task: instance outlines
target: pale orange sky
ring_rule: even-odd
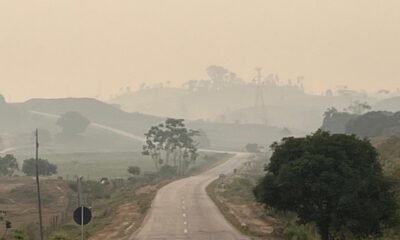
[[[152,83],[170,81],[177,85],[188,80],[205,77],[205,69],[210,63],[225,66],[247,80],[254,75],[254,67],[259,66],[267,73],[272,72],[280,75],[281,79],[294,78],[299,75],[305,75],[304,83],[308,91],[316,92],[342,85],[371,91],[384,88],[393,89],[400,88],[400,0],[304,0],[298,1],[274,0],[141,0],[1,0],[0,5],[0,92],[15,102],[33,97],[94,96],[100,92],[104,97],[117,92],[120,87],[130,85],[134,89],[142,82]]]

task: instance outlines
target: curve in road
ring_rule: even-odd
[[[249,240],[249,238],[243,235],[231,225],[227,221],[206,193],[206,187],[213,181],[218,178],[220,174],[227,174],[239,167],[249,156],[249,154],[240,152],[205,149],[199,149],[199,151],[219,153],[227,153],[236,154],[231,159],[201,174],[175,181],[165,186],[158,191],[151,208],[141,228],[135,234],[130,237],[130,240],[231,240]],[[91,123],[91,126],[107,130],[116,134],[127,137],[133,140],[144,142],[144,138],[122,130],[96,123]],[[58,115],[34,111],[29,111],[33,114],[54,118],[58,118]]]
[[[213,181],[218,178],[220,174],[228,174],[241,165],[250,155],[242,153],[236,155],[227,161],[199,175],[175,181],[165,186],[159,190],[153,202],[150,210],[142,226],[129,240],[235,240],[248,240],[249,238],[243,235],[231,225],[227,221],[206,193],[206,187]]]

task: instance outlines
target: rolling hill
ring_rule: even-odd
[[[75,111],[79,112],[93,122],[102,124],[134,134],[142,136],[147,131],[149,127],[164,121],[164,118],[140,113],[130,113],[123,111],[116,106],[99,101],[95,99],[87,98],[66,98],[62,99],[34,99],[15,105],[26,113],[30,111],[39,111],[58,115],[68,111]],[[262,124],[217,123],[216,122],[197,120],[199,121],[187,121],[187,126],[194,129],[201,129],[206,132],[213,148],[218,149],[235,150],[242,149],[248,142],[253,142],[266,145],[284,136],[281,128],[273,127]],[[47,120],[42,117],[35,117],[40,123],[40,119],[47,122],[46,124],[51,125]]]

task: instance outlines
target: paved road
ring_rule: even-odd
[[[232,172],[234,168],[238,168],[248,157],[249,155],[245,153],[205,149],[199,149],[199,151],[221,153],[231,153],[236,155],[232,158],[220,165],[199,175],[175,181],[165,186],[159,190],[153,202],[153,204],[142,226],[129,240],[249,240],[228,223],[209,197],[204,189],[222,173],[226,174]],[[103,129],[119,135],[127,137],[133,140],[143,142],[143,137],[115,128],[97,123],[91,123],[91,126]],[[54,118],[58,118],[58,115],[34,111],[29,111],[33,114]]]
[[[234,168],[238,168],[248,157],[248,154],[241,153],[236,155],[222,164],[197,176],[190,177],[173,182],[165,186],[159,190],[154,200],[151,208],[142,226],[129,240],[231,240],[249,240],[228,223],[209,197],[204,189],[222,173],[226,174],[232,172]]]

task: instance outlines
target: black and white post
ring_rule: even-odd
[[[79,177],[78,178],[77,186],[78,194],[78,203],[81,209],[81,240],[84,240],[84,208],[83,201],[82,190],[82,186],[81,182],[83,177],[81,176]]]

